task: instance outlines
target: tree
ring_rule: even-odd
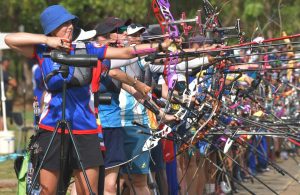
[[[151,0],[61,0],[10,0],[8,1],[0,1],[0,31],[4,31],[9,32],[14,31],[18,31],[21,24],[25,25],[25,31],[30,32],[43,32],[39,23],[39,15],[43,9],[50,5],[59,3],[63,5],[72,13],[80,18],[80,26],[90,28],[104,18],[110,16],[116,16],[124,19],[131,18],[133,21],[144,24],[157,23],[151,9]],[[237,18],[240,18],[243,27],[248,37],[261,35],[266,36],[278,36],[283,28],[289,35],[299,31],[300,22],[299,18],[300,0],[210,0],[211,4],[220,12],[219,16],[222,22],[223,26],[234,25]],[[186,12],[187,17],[195,17],[197,9],[202,9],[202,0],[169,0],[171,4],[171,10],[175,19],[179,19],[182,12]]]

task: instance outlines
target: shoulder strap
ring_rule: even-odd
[[[99,109],[98,111],[99,101],[99,88],[101,80],[102,67],[102,63],[99,59],[97,65],[97,66],[92,68],[92,74],[91,89],[93,93],[94,97],[94,110],[97,124],[100,131],[100,132],[98,135],[98,136],[100,140],[100,147],[102,151],[105,151],[105,147],[103,137],[102,127],[101,122],[99,115]]]

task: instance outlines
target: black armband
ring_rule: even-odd
[[[158,108],[149,100],[145,100],[143,105],[152,112],[156,115],[159,115],[160,112]]]
[[[161,98],[162,96],[162,85],[160,84],[161,85],[158,84],[156,85],[155,86],[152,91],[152,93],[154,93],[157,98]]]
[[[163,52],[164,50],[162,46],[162,43],[160,41],[158,45],[158,50],[159,52]]]

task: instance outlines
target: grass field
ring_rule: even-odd
[[[0,194],[3,195],[16,195],[17,193],[17,189],[15,188],[4,188],[0,189]]]
[[[7,161],[0,163],[1,168],[0,169],[0,178],[3,179],[9,179],[16,178],[16,175],[14,171],[13,164],[13,160],[7,160]]]
[[[17,192],[17,186],[15,185],[17,181],[17,178],[14,169],[14,159],[10,159],[3,162],[0,162],[0,195],[15,195]],[[8,129],[10,130],[14,130],[15,132],[15,150],[19,149],[23,149],[25,147],[24,140],[24,133],[22,136],[20,133],[20,129],[15,125],[10,123],[9,119],[7,123],[8,125]],[[25,116],[26,126],[32,126],[33,122],[33,114],[32,109],[29,104],[26,109]],[[29,131],[27,135],[27,145],[32,132],[32,131]],[[14,111],[21,111],[22,107],[21,109],[14,109]]]
[[[17,180],[15,172],[13,166],[14,168],[14,161],[12,160],[8,160],[4,162],[1,162],[0,165],[0,182],[1,182],[3,186],[5,182],[9,187],[4,187],[0,188],[0,194],[3,195],[15,195],[17,191],[17,187],[11,187]]]

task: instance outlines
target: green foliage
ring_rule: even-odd
[[[111,16],[114,16],[125,19],[131,18],[135,21],[144,21],[147,16],[148,8],[150,2],[147,0],[128,0],[122,1],[102,0],[89,0],[85,1],[77,0],[64,0],[61,4],[65,6],[70,12],[78,16],[80,19],[81,26],[84,26],[88,24],[94,24],[100,21],[104,18]]]
[[[286,3],[283,3],[281,14],[282,14],[283,22],[283,30],[284,30],[289,34],[299,33],[300,29],[300,11],[299,13],[300,7],[300,0],[293,0],[289,3],[284,1]]]
[[[262,15],[262,14],[264,10],[263,4],[262,2],[258,2],[252,1],[248,3],[245,3],[245,9],[243,15],[246,19],[251,20],[256,18]],[[249,1],[244,1],[247,2]]]
[[[0,31],[5,32],[19,31],[19,25],[24,25],[26,32],[33,32],[38,33],[42,32],[39,22],[39,15],[43,9],[50,5],[56,4],[60,4],[64,6],[72,13],[80,18],[79,26],[90,28],[101,20],[106,17],[113,16],[119,17],[125,19],[130,18],[139,23],[146,24],[157,23],[151,9],[151,0],[8,0],[6,1],[2,0],[0,3]],[[254,29],[258,26],[264,36],[271,32],[276,35],[280,35],[280,30],[284,30],[291,34],[299,32],[300,20],[300,0],[210,0],[211,4],[220,12],[219,16],[222,22],[223,26],[234,25],[237,18],[240,18],[242,25],[249,36],[253,34]],[[187,17],[191,18],[195,17],[196,11],[202,8],[202,0],[169,0],[171,4],[171,10],[175,19],[179,19],[183,11],[186,12]]]
[[[39,15],[42,9],[43,9],[48,5],[42,0],[11,0],[7,1],[0,1],[0,14],[1,12],[0,19],[1,22],[0,27],[0,31],[7,32],[15,31],[19,31],[19,27],[21,24],[25,26],[25,31],[30,32],[39,32],[40,28],[39,23]]]

